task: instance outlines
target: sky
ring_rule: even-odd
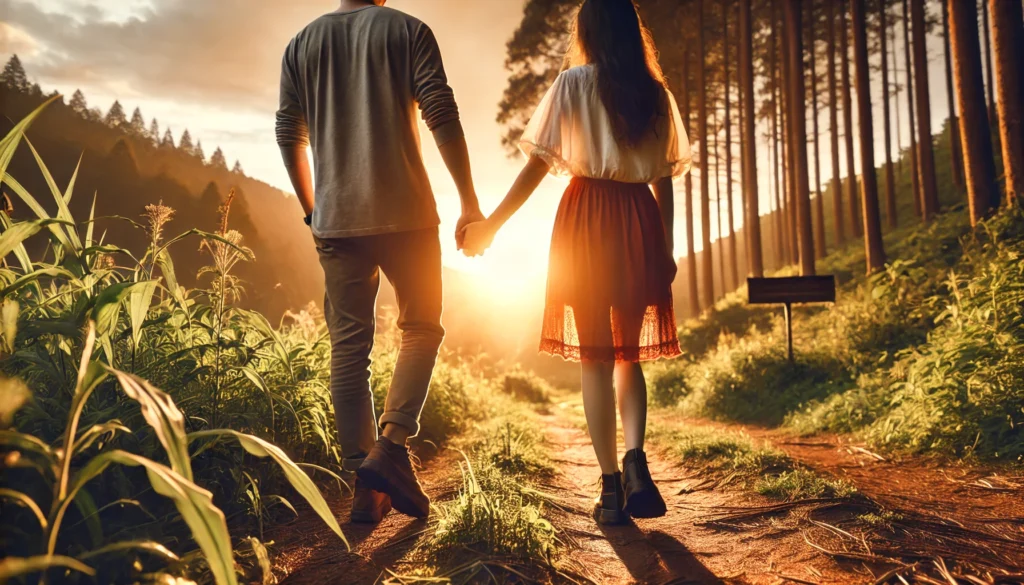
[[[338,6],[335,0],[19,0],[0,0],[0,56],[19,53],[31,78],[48,91],[55,89],[67,95],[81,88],[92,106],[106,111],[116,98],[130,112],[139,106],[148,120],[156,116],[163,130],[170,127],[177,139],[186,128],[202,143],[207,156],[219,145],[232,165],[237,158],[248,174],[291,193],[273,133],[282,52],[290,38],[308,22]],[[485,214],[494,208],[510,187],[524,161],[508,157],[500,142],[502,130],[495,121],[497,106],[506,84],[505,45],[520,21],[525,0],[390,0],[387,6],[413,14],[431,26],[438,39],[467,134],[478,192]],[[452,232],[460,211],[457,193],[431,140],[425,139],[423,152],[441,212],[445,265],[477,274],[508,295],[537,289],[543,285],[551,227],[564,180],[549,177],[522,211],[508,224],[484,259],[466,259],[456,252]],[[941,43],[933,37],[929,44],[933,131],[937,131],[948,114]],[[827,114],[822,112],[819,124],[822,134],[822,182],[831,177]],[[762,211],[768,209],[767,147],[759,143]],[[909,140],[905,93],[897,103],[903,127],[899,133],[905,145]],[[881,92],[876,83],[873,100],[877,125],[881,119]],[[883,136],[876,125],[876,163],[881,163]],[[676,242],[685,242],[685,225],[676,220]],[[901,32],[896,42],[901,77],[903,44]]]

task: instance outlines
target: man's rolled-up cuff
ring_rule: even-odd
[[[432,131],[437,146],[440,147],[449,142],[465,137],[463,128],[459,119],[455,119],[439,126]]]
[[[406,428],[409,432],[409,437],[415,437],[420,432],[420,425],[417,419],[407,414],[396,411],[390,411],[384,413],[381,417],[379,423],[381,428],[390,423],[397,424]]]

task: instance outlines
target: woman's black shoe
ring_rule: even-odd
[[[621,472],[617,472],[613,475],[602,475],[602,492],[594,507],[594,519],[600,525],[612,525],[625,524],[628,520],[628,516],[622,507],[625,501]]]
[[[631,516],[637,518],[652,518],[661,517],[666,514],[666,505],[660,493],[651,476],[644,451],[640,449],[633,449],[626,453],[623,460],[623,468],[625,503],[624,510]]]

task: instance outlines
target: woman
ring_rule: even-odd
[[[673,206],[672,180],[690,170],[690,147],[674,99],[667,89],[651,35],[641,22],[633,0],[586,0],[579,10],[565,68],[541,102],[519,144],[529,160],[508,194],[489,219],[466,227],[464,244],[468,254],[480,253],[490,245],[497,231],[527,200],[547,173],[573,177],[560,203],[553,230],[541,351],[581,362],[583,399],[589,431],[602,473],[602,493],[595,506],[594,517],[599,524],[619,524],[633,518],[663,517],[667,508],[649,472],[643,447],[646,424],[646,388],[640,361],[676,357],[680,352],[670,289],[676,270],[672,252]],[[626,452],[621,472],[617,461],[615,388],[624,431]]]

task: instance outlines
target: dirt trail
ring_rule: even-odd
[[[558,472],[549,488],[563,499],[567,510],[555,516],[554,521],[572,541],[569,555],[581,574],[602,585],[641,583],[662,585],[675,584],[733,583],[772,584],[783,582],[840,583],[864,583],[869,576],[843,567],[807,546],[795,522],[782,518],[742,532],[703,524],[715,511],[764,505],[766,501],[737,491],[723,490],[679,493],[694,480],[653,448],[648,453],[653,476],[661,488],[671,511],[665,518],[637,521],[629,526],[598,528],[589,515],[598,488],[599,472],[588,437],[582,427],[582,405],[577,398],[552,406],[551,414],[544,417],[547,438]]]
[[[1004,532],[1020,538],[1024,548],[1024,472],[992,466],[973,465],[942,460],[938,458],[913,458],[885,457],[871,451],[866,446],[847,437],[832,435],[821,435],[800,439],[780,430],[688,419],[663,412],[654,414],[659,423],[679,427],[690,425],[713,426],[724,430],[743,433],[758,441],[769,443],[803,465],[822,473],[845,480],[856,486],[860,493],[887,508],[925,513],[980,530],[1002,525]]]
[[[273,541],[275,571],[282,585],[296,585],[311,584],[322,585],[373,584],[387,569],[401,573],[405,569],[412,569],[402,562],[414,548],[418,537],[428,526],[427,521],[419,521],[392,511],[379,525],[353,524],[349,522],[351,496],[346,493],[328,500],[352,546],[352,554],[347,552],[344,543],[313,514],[305,513],[293,523],[277,527],[267,533],[267,541]],[[433,500],[448,498],[459,487],[458,479],[450,474],[458,454],[447,451],[427,461],[418,475]]]

